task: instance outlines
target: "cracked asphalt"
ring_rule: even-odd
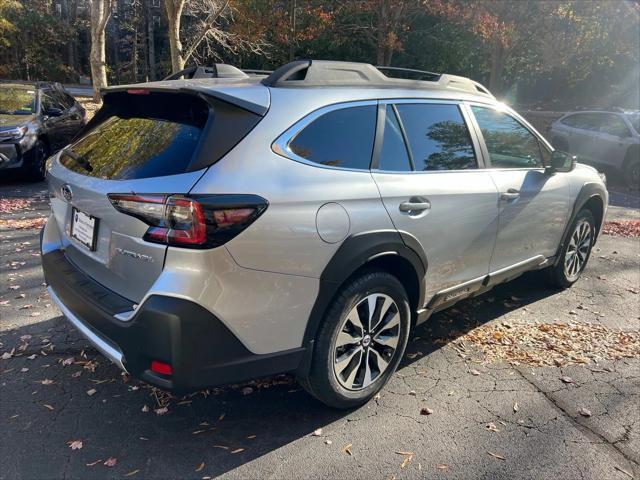
[[[415,331],[400,369],[378,398],[358,410],[344,412],[327,409],[309,396],[287,375],[208,391],[177,399],[124,376],[69,326],[45,293],[38,255],[38,232],[34,229],[15,229],[0,225],[0,355],[5,354],[0,364],[0,479],[169,478],[346,478],[627,479],[640,477],[640,360],[638,356],[573,365],[541,366],[519,362],[490,362],[465,334],[481,326],[579,322],[627,332],[640,332],[640,239],[603,236],[594,250],[584,277],[572,288],[562,292],[546,289],[538,274],[529,274],[436,316]],[[28,219],[46,215],[48,208],[43,184],[28,185],[10,181],[0,184],[0,198],[32,199],[32,203],[11,214],[0,214],[0,219]],[[640,211],[622,206],[611,211],[620,218],[639,218]],[[82,441],[82,448],[71,449],[72,441]],[[579,413],[587,408],[590,417]]]

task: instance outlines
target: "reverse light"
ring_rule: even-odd
[[[149,227],[143,238],[150,242],[189,248],[212,248],[226,243],[246,228],[262,214],[268,205],[265,199],[255,195],[198,195],[194,196],[151,194],[108,194],[110,201],[118,211],[137,218],[146,223]]]

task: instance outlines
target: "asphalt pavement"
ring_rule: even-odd
[[[298,478],[403,479],[408,478],[481,479],[630,479],[640,475],[640,238],[601,237],[583,277],[573,288],[563,291],[549,290],[535,272],[437,315],[415,331],[400,369],[377,399],[354,411],[332,411],[310,397],[287,375],[174,398],[122,374],[69,326],[46,294],[38,254],[38,225],[49,210],[45,184],[24,184],[15,179],[0,185],[0,479],[171,478]],[[639,212],[626,203],[611,212],[619,218],[638,219]]]

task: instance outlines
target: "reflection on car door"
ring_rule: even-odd
[[[498,220],[497,191],[488,171],[478,169],[477,142],[471,136],[459,105],[455,103],[436,103],[412,101],[408,103],[399,102],[394,105],[380,104],[379,117],[384,116],[384,136],[378,135],[376,149],[379,153],[372,166],[372,175],[380,191],[383,202],[396,228],[415,237],[425,252],[428,264],[426,300],[461,298],[476,290],[488,272],[489,261],[496,237]],[[444,294],[446,288],[454,291]]]
[[[491,273],[505,269],[525,270],[556,254],[571,208],[569,183],[563,173],[546,174],[543,161],[551,154],[538,138],[513,116],[508,113],[486,106],[472,105],[471,110],[482,134],[482,149],[490,163],[490,173],[499,191],[499,229],[490,266]]]
[[[43,122],[52,152],[56,151],[65,145],[66,131],[68,129],[67,120],[64,115],[64,106],[61,103],[53,91],[47,90],[42,93],[42,110]],[[56,116],[49,113],[52,109],[57,109],[63,112],[63,114]]]

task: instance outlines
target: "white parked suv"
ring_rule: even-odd
[[[72,324],[119,367],[159,387],[181,391],[292,371],[308,391],[330,406],[346,408],[363,404],[381,389],[399,364],[411,329],[438,311],[532,270],[545,269],[554,285],[568,287],[578,280],[600,231],[607,204],[607,190],[597,171],[555,151],[520,115],[497,101],[482,85],[462,77],[421,73],[427,80],[392,79],[369,64],[321,61],[296,61],[262,78],[238,72],[216,78],[173,80],[109,88],[104,93],[104,105],[75,142],[51,159],[48,171],[52,213],[42,233],[42,261],[50,293]]]

